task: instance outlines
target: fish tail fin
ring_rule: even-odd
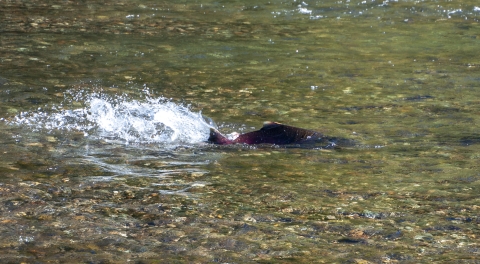
[[[210,128],[210,135],[208,139],[208,142],[216,144],[223,145],[232,144],[233,142],[223,135],[217,130],[213,128]]]

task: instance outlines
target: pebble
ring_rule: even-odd
[[[332,215],[327,215],[325,218],[328,220],[336,220],[336,217]]]

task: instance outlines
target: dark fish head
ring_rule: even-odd
[[[233,144],[233,142],[223,135],[217,130],[213,128],[210,128],[210,135],[208,139],[208,142],[216,144],[224,145],[229,144]]]

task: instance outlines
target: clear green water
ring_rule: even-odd
[[[479,105],[480,87],[480,5],[474,1],[397,1],[250,1],[185,1],[174,3],[152,1],[52,2],[0,2],[0,153],[0,206],[1,254],[6,262],[59,262],[120,263],[128,262],[259,263],[368,263],[475,263],[479,261],[480,187],[479,161],[480,157]],[[358,146],[329,151],[305,149],[222,147],[194,144],[172,148],[154,144],[126,144],[88,136],[73,130],[37,130],[10,123],[22,112],[33,112],[61,105],[66,109],[80,108],[83,103],[66,100],[64,95],[76,91],[88,94],[100,90],[109,95],[125,94],[139,101],[145,84],[155,96],[164,96],[214,119],[224,132],[257,130],[265,120],[276,121],[358,141]]]

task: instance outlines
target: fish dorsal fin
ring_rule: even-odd
[[[280,123],[268,121],[267,121],[263,123],[263,127],[261,129],[263,130],[270,129],[280,126],[282,126],[282,124]]]

